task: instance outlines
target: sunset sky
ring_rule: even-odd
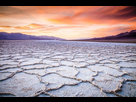
[[[17,33],[17,32],[30,35],[43,36],[43,35],[52,36],[58,37],[66,39],[71,39],[88,38],[101,37],[113,35],[116,35],[120,33],[136,29],[136,6],[0,6],[0,32]]]

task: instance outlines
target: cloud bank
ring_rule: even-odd
[[[8,32],[9,33],[14,32],[18,32],[22,33],[26,32],[30,35],[37,35],[35,36],[43,35],[54,36],[63,38],[68,39],[89,38],[98,37],[102,37],[106,36],[115,35],[121,32],[128,31],[135,29],[136,29],[136,6],[23,6],[0,6],[0,31]]]

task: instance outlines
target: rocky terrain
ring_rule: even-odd
[[[136,44],[117,43],[87,42],[65,41],[41,41],[35,40],[31,41],[17,40],[16,41],[12,40],[6,40],[8,41],[1,40],[0,43],[0,97],[136,97]]]

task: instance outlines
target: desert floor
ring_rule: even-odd
[[[91,42],[61,41],[42,41],[33,40],[35,41],[24,40],[12,40],[2,41],[1,39],[0,44],[0,97],[123,97],[127,96],[128,97],[136,97],[136,44],[122,43]]]

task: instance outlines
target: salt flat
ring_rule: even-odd
[[[136,97],[136,44],[122,43],[115,43],[93,42],[86,42],[66,41],[34,40],[6,40],[8,41],[1,40],[0,43],[0,97]]]

